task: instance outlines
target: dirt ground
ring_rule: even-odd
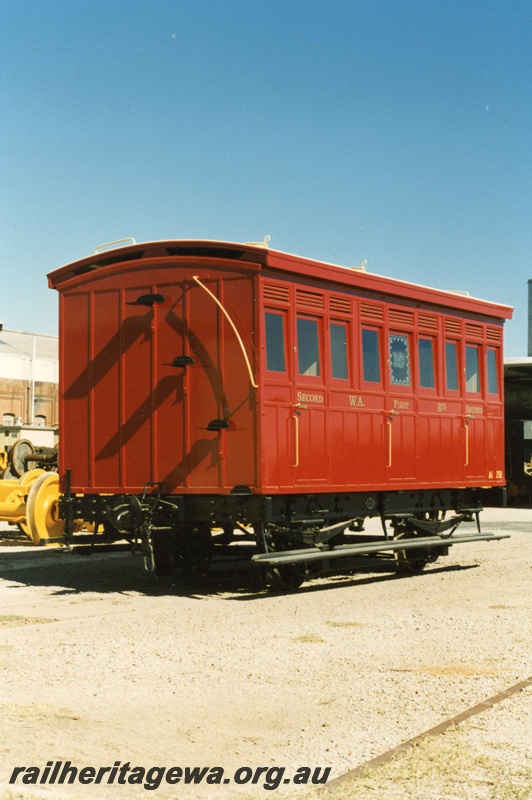
[[[418,577],[399,578],[390,570],[332,576],[307,583],[295,594],[273,594],[262,591],[247,570],[230,577],[216,574],[198,586],[178,589],[143,572],[141,560],[125,553],[84,556],[30,546],[0,544],[0,798],[135,798],[153,795],[161,800],[301,795],[309,790],[304,786],[264,786],[268,768],[284,767],[289,777],[302,767],[329,769],[331,780],[385,751],[531,676],[531,618],[532,510],[488,509],[483,516],[486,530],[508,532],[512,538],[457,546]],[[241,784],[169,785],[164,779],[156,790],[137,783],[40,785],[7,783],[14,767],[38,767],[68,761],[77,767],[220,767],[228,777],[240,769]],[[500,754],[508,774],[531,775],[532,695],[530,688],[464,724],[476,753]],[[349,797],[418,797],[415,779],[409,791],[398,783],[386,794],[366,780],[363,787],[354,781]],[[256,785],[246,782],[247,768],[265,767]],[[463,798],[498,797],[494,786],[492,795],[468,789]],[[435,788],[426,800],[452,797]],[[462,532],[474,530],[473,524],[463,524]]]

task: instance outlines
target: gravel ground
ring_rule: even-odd
[[[192,591],[179,591],[143,573],[141,561],[126,554],[96,554],[90,558],[29,546],[0,546],[0,713],[3,721],[0,744],[0,797],[99,798],[147,796],[142,785],[38,787],[7,784],[14,766],[44,767],[47,761],[70,760],[76,766],[176,766],[220,766],[228,776],[241,767],[285,767],[290,776],[301,766],[331,768],[330,780],[530,676],[530,589],[532,510],[489,509],[483,514],[485,529],[511,533],[510,539],[457,546],[418,577],[400,578],[387,571],[332,576],[305,584],[299,592],[287,595],[269,594],[250,587],[250,575],[215,576]],[[508,774],[526,772],[532,781],[530,746],[532,739],[531,693],[528,689],[444,735],[458,747],[491,758],[503,754]],[[264,786],[205,785],[173,787],[163,782],[153,794],[158,798],[271,797]],[[433,783],[429,795],[418,780],[406,787],[396,780],[386,790],[367,781],[350,784],[349,797],[422,797],[431,800],[456,796]],[[491,797],[484,788],[456,795],[465,799]],[[302,788],[281,785],[274,796],[304,792]]]

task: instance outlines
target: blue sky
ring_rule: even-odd
[[[527,282],[532,276],[532,0],[113,0],[0,0],[0,100],[3,111],[0,129],[0,214],[2,302],[0,317],[6,327],[54,334],[57,329],[57,296],[47,288],[46,272],[90,253],[101,243],[131,235],[138,241],[165,238],[196,238],[253,241],[271,235],[271,247],[335,263],[359,265],[363,258],[372,272],[446,289],[458,289],[517,308],[506,330],[506,356],[527,355]]]

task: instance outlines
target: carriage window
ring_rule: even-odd
[[[409,386],[411,381],[410,374],[409,340],[406,335],[389,334],[390,373],[391,384]]]
[[[362,331],[363,371],[363,375],[364,381],[371,382],[380,382],[381,378],[379,350],[379,330],[363,328]]]
[[[271,371],[281,372],[285,372],[285,347],[284,324],[284,317],[280,314],[270,312],[266,312],[265,316],[266,332],[266,355],[267,369]]]
[[[318,320],[302,318],[297,318],[297,325],[298,361],[298,371],[300,375],[313,376],[320,376],[319,346],[318,325]]]
[[[487,350],[487,365],[488,387],[488,392],[491,394],[498,394],[498,384],[497,361],[497,351],[491,348]]]
[[[418,341],[419,378],[420,382],[420,387],[427,388],[435,388],[434,367],[433,339],[420,339]]]
[[[446,386],[448,390],[458,390],[459,386],[458,379],[458,366],[457,343],[448,341],[445,345],[446,375]]]
[[[479,356],[479,348],[471,345],[466,345],[466,391],[476,393],[480,392]]]
[[[347,345],[347,328],[345,324],[331,323],[330,326],[331,366],[331,373],[333,378],[348,379]]]

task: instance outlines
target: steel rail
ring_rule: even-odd
[[[417,743],[425,738],[439,734],[443,732],[453,725],[458,724],[490,708],[511,696],[527,688],[532,685],[532,675],[526,679],[458,714],[389,750],[328,782],[321,790],[323,792],[334,786],[357,776],[365,770],[388,762],[400,753],[406,752]]]

